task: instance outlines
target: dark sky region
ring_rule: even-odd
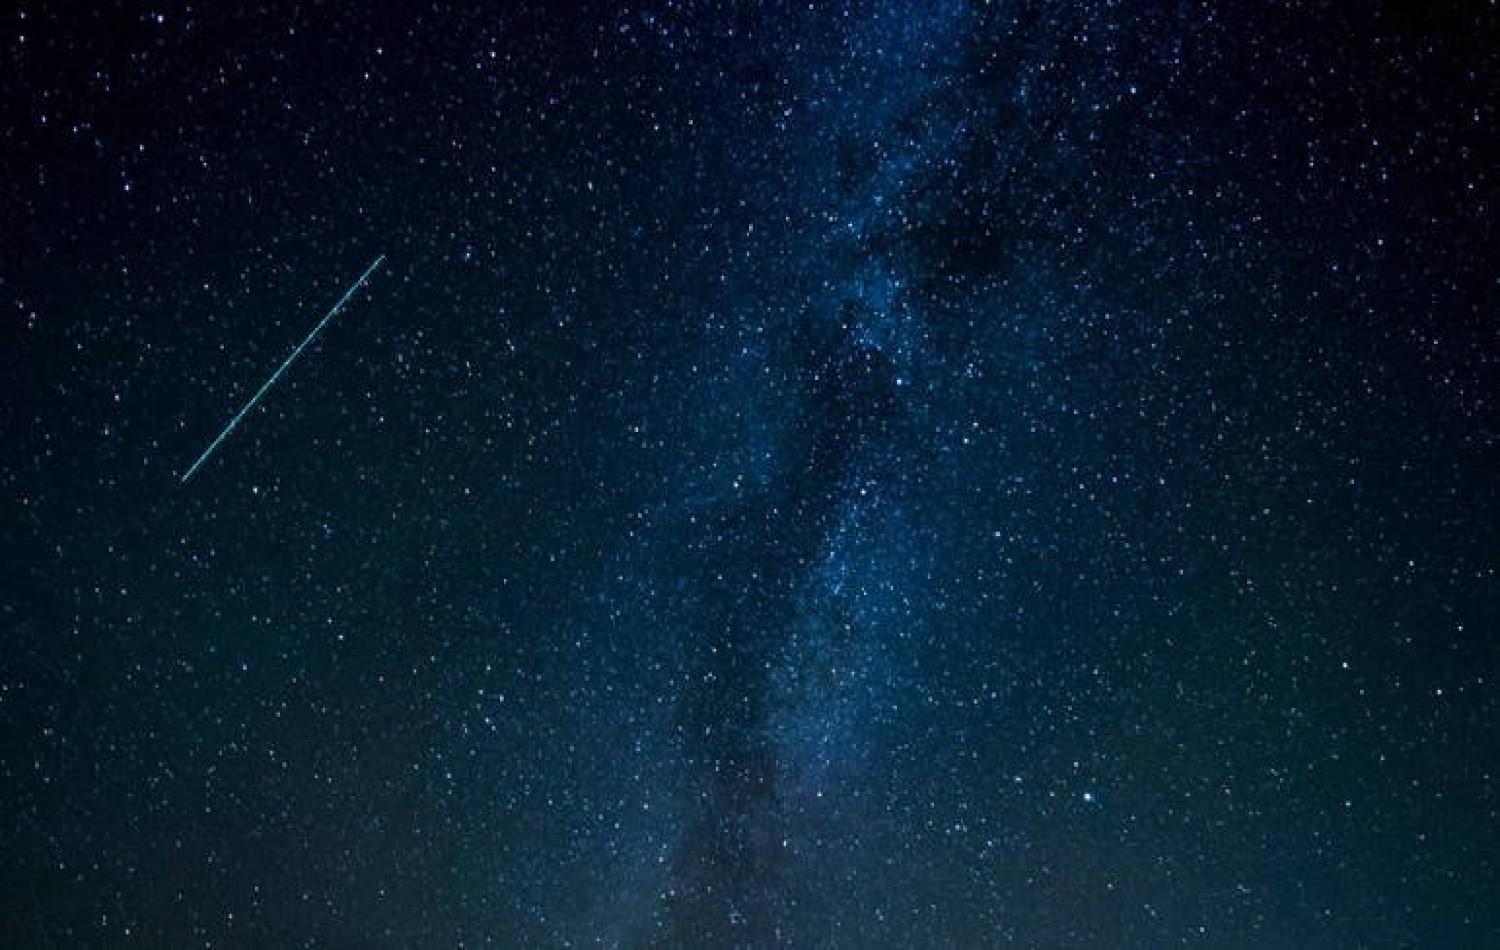
[[[0,925],[6,947],[1484,948],[1500,946],[1500,665],[1497,183],[1500,17],[1492,3],[980,3],[22,3],[4,11],[0,123]],[[182,473],[361,272],[382,253],[386,261],[189,482]]]

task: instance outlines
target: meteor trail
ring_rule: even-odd
[[[181,478],[181,483],[186,483],[235,429],[242,419],[264,396],[303,351],[348,302],[386,258],[382,253],[369,266],[285,360],[215,438]]]

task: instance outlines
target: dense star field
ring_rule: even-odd
[[[1499,234],[1500,17],[1492,3],[912,3],[32,4],[5,11],[0,90],[0,925],[5,946],[1354,948],[1500,946]],[[186,469],[378,256],[386,259],[189,481]]]

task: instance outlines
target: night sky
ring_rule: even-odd
[[[5,11],[0,78],[0,942],[7,946],[1381,948],[1500,947],[1500,306],[1500,15],[1492,3],[912,3],[32,4]],[[373,260],[387,259],[191,480],[185,470]]]

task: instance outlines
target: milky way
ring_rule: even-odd
[[[1493,9],[1448,14],[1352,3],[1311,6],[914,2],[838,4],[316,5],[246,13],[179,7],[88,12],[25,4],[6,21],[4,208],[0,564],[0,913],[12,946],[1211,947],[1485,946],[1500,941],[1495,859],[1497,718],[1495,172],[1499,41]],[[251,394],[360,268],[385,254],[379,276],[262,405]],[[179,484],[228,411],[250,399],[232,441]]]

